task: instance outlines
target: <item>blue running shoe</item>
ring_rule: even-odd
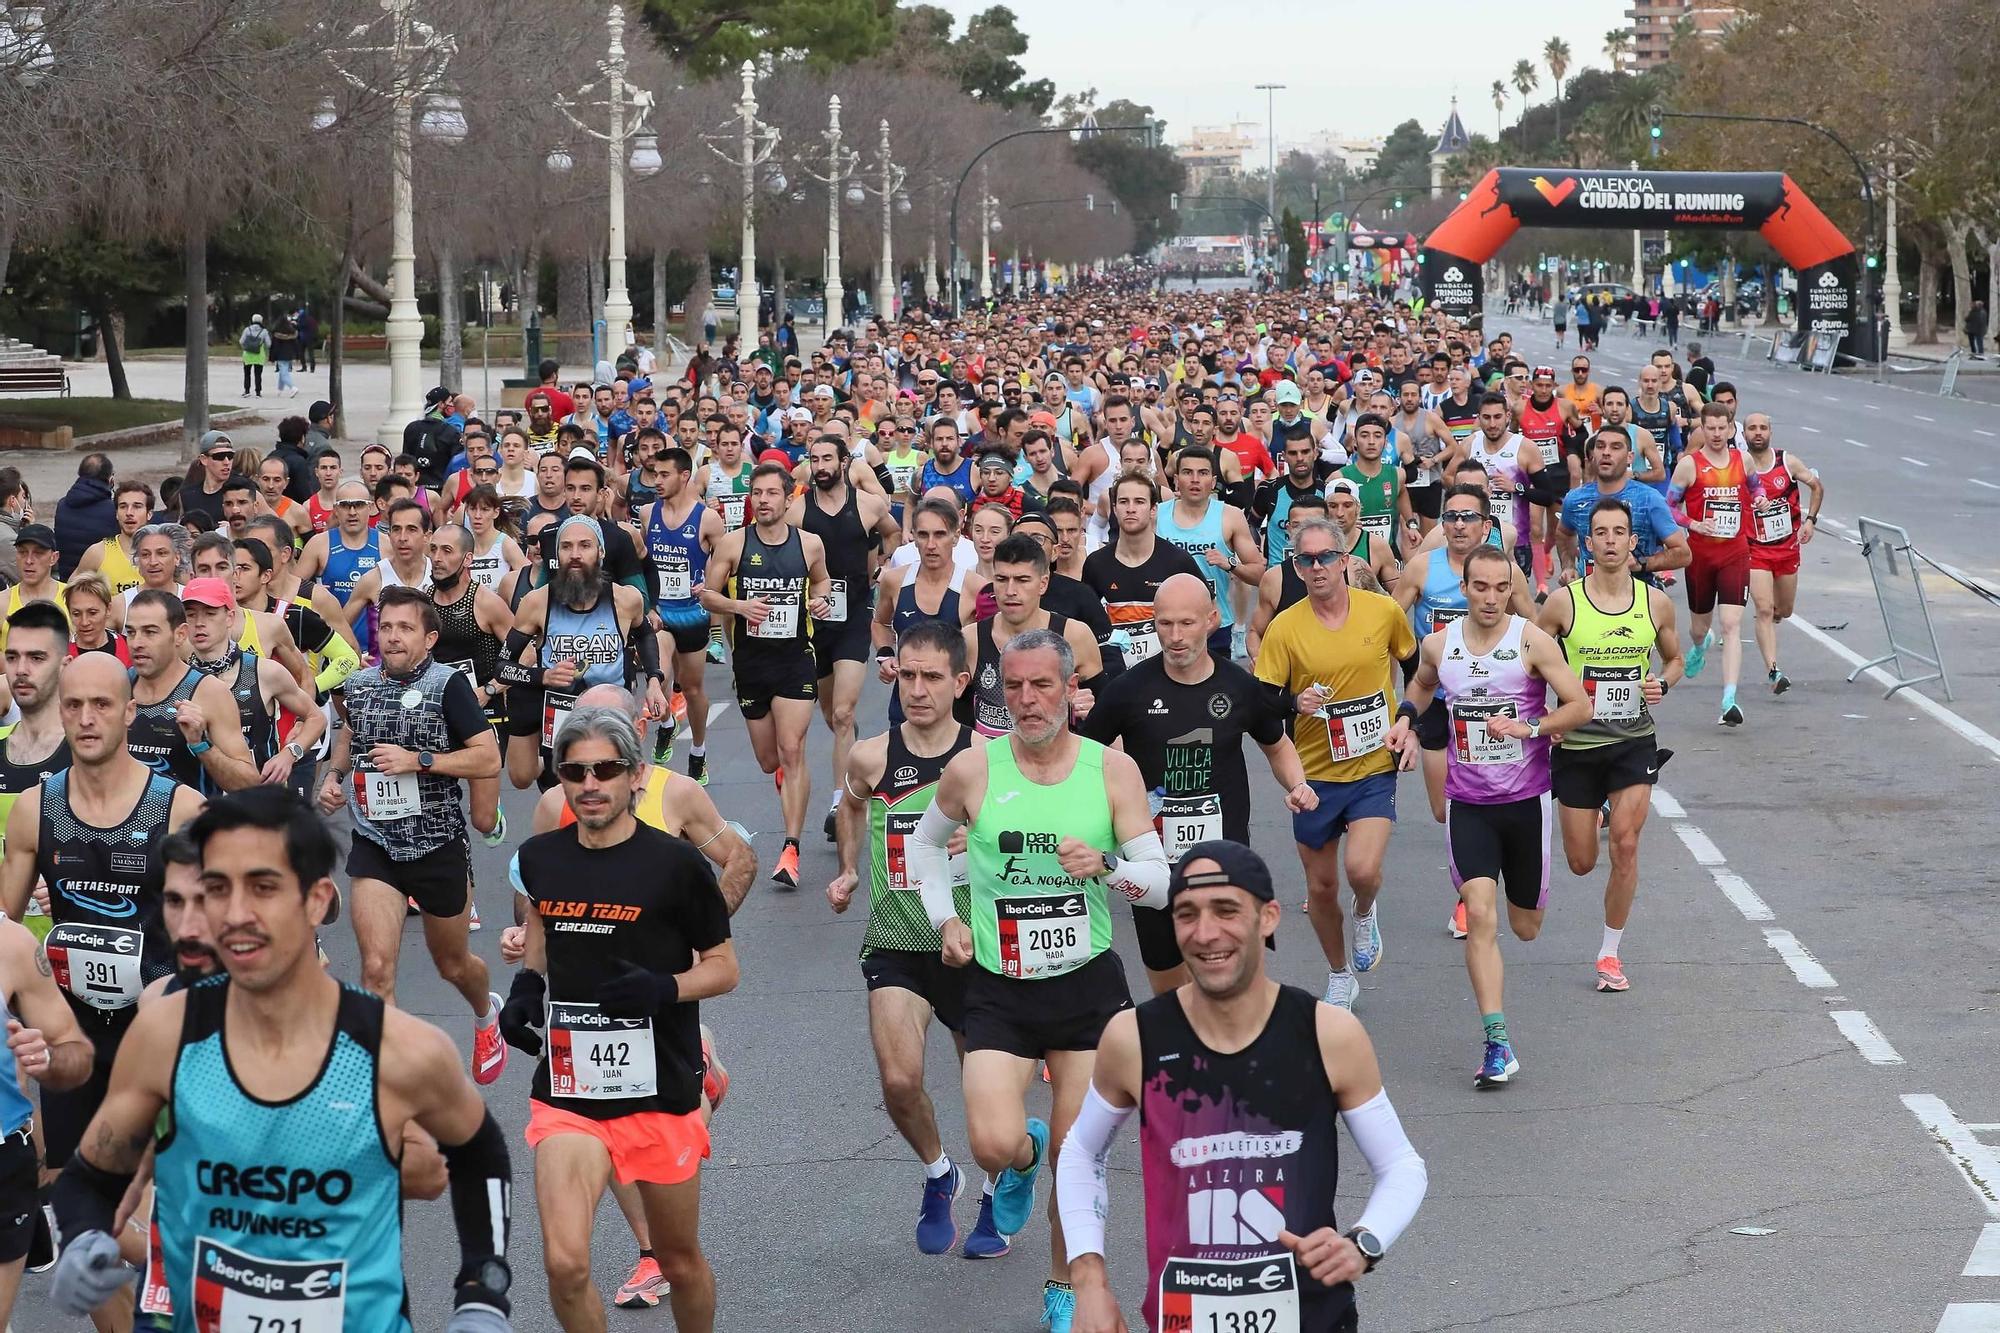
[[[1377,915],[1372,913],[1366,918],[1358,916],[1353,918],[1354,929],[1351,950],[1352,968],[1354,972],[1363,973],[1370,971],[1379,963],[1383,946]]]
[[[1076,1303],[1073,1289],[1070,1285],[1051,1281],[1045,1284],[1043,1314],[1041,1324],[1053,1333],[1071,1333]]]
[[[993,1216],[994,1196],[982,1192],[979,1214],[974,1228],[967,1235],[962,1250],[963,1256],[968,1259],[987,1259],[1005,1256],[1011,1250],[1011,1237],[998,1231],[994,1224]]]
[[[1488,1090],[1506,1085],[1519,1070],[1519,1064],[1509,1043],[1487,1041],[1485,1045],[1482,1065],[1475,1079],[1475,1089]]]
[[[1684,674],[1687,679],[1698,677],[1704,666],[1711,635],[1706,635],[1687,650]]]
[[[964,1186],[964,1176],[955,1162],[945,1176],[925,1181],[916,1230],[917,1247],[926,1256],[947,1253],[957,1241],[958,1235],[952,1212],[954,1202]]]
[[[1008,1167],[999,1177],[993,1194],[993,1222],[1000,1232],[1009,1236],[1018,1234],[1025,1228],[1033,1206],[1035,1181],[1045,1159],[1050,1133],[1048,1125],[1039,1118],[1029,1117],[1026,1123],[1027,1132],[1034,1144],[1035,1156],[1033,1164],[1024,1171]]]

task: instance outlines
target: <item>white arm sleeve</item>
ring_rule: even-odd
[[[952,875],[947,846],[959,824],[945,815],[933,804],[923,815],[916,828],[906,839],[905,848],[908,872],[915,882],[921,899],[935,929],[957,915],[952,889]]]
[[[1107,886],[1132,903],[1161,909],[1167,905],[1171,871],[1158,831],[1150,830],[1119,847],[1120,864],[1105,880]]]
[[[1392,1246],[1413,1218],[1426,1194],[1428,1179],[1426,1166],[1405,1134],[1385,1089],[1363,1104],[1341,1113],[1347,1129],[1369,1164],[1374,1186],[1357,1224],[1376,1235],[1386,1247]]]
[[[1067,1135],[1056,1166],[1056,1200],[1066,1242],[1068,1260],[1073,1263],[1084,1254],[1104,1254],[1106,1220],[1108,1216],[1107,1158],[1115,1135],[1137,1107],[1116,1108],[1102,1098],[1093,1084],[1087,1091],[1081,1108]]]

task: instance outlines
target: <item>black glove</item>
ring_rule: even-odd
[[[603,1013],[613,1018],[628,1019],[651,1018],[667,1005],[678,1001],[678,984],[673,975],[653,972],[628,961],[621,961],[614,972],[598,985],[597,1000]]]
[[[543,1049],[543,1038],[536,1030],[544,1023],[547,980],[541,973],[524,969],[516,973],[508,998],[499,1013],[498,1026],[506,1043],[533,1057],[539,1057]]]

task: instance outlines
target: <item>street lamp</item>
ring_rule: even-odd
[[[1267,192],[1266,211],[1268,215],[1275,216],[1275,124],[1274,119],[1275,91],[1285,90],[1286,85],[1271,83],[1260,83],[1254,88],[1267,92]]]
[[[414,131],[440,143],[457,144],[466,136],[467,126],[459,99],[445,92],[445,74],[456,51],[456,39],[413,17],[411,0],[383,0],[385,18],[354,26],[345,46],[328,52],[330,62],[345,81],[367,95],[387,99],[392,105],[390,166],[392,201],[389,313],[385,325],[390,374],[389,410],[376,435],[379,443],[398,448],[404,425],[424,412],[421,355],[423,326],[416,299],[412,169],[413,123],[419,103],[423,109]],[[375,57],[387,64],[385,86],[342,63],[342,57]],[[330,104],[323,104],[311,120],[320,129],[335,122]],[[386,20],[387,32],[370,37],[375,27]]]
[[[841,100],[835,93],[828,98],[829,126],[821,135],[827,144],[827,170],[825,175],[815,171],[802,155],[799,164],[801,171],[828,186],[828,237],[824,278],[823,333],[829,334],[843,311],[845,294],[841,275],[840,208],[843,201],[858,205],[866,200],[857,183],[842,191],[841,184],[852,176],[859,164],[860,154],[843,146],[840,118]]]
[[[881,200],[882,250],[875,297],[877,319],[888,321],[896,318],[896,299],[900,289],[893,256],[893,215],[897,212],[908,214],[910,207],[908,196],[902,191],[907,171],[892,160],[889,122],[885,118],[879,122],[879,140],[876,154],[877,182],[873,187],[858,183],[856,187],[875,195]]]
[[[990,269],[991,257],[991,238],[1001,227],[997,212],[998,200],[987,190],[988,174],[983,166],[981,172],[981,208],[982,224],[980,228],[981,258],[979,289],[982,301],[991,300],[992,288]]]
[[[758,65],[747,58],[740,66],[742,93],[736,105],[736,117],[702,137],[710,149],[726,160],[733,161],[740,169],[741,239],[736,299],[739,339],[745,348],[753,346],[759,329],[760,295],[755,276],[755,242],[756,170],[775,154],[782,134],[777,126],[759,122],[755,87]],[[789,184],[781,169],[774,168],[765,185],[775,196],[783,193]]]

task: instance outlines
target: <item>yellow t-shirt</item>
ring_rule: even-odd
[[[1322,714],[1298,717],[1295,726],[1295,743],[1308,780],[1350,782],[1395,769],[1396,757],[1385,744],[1399,697],[1395,666],[1416,651],[1416,640],[1406,615],[1390,596],[1350,588],[1348,617],[1339,632],[1326,629],[1314,614],[1310,600],[1298,602],[1275,617],[1263,639],[1254,671],[1259,679],[1297,694],[1314,685],[1324,686],[1332,697]]]

